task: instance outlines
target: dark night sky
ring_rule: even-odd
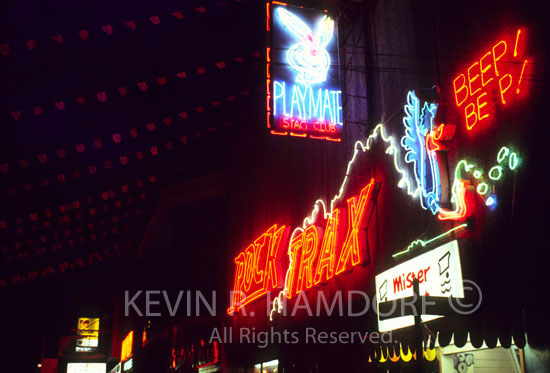
[[[250,30],[263,28],[263,4],[245,1],[164,1],[160,2],[102,1],[73,2],[62,0],[51,2],[2,2],[0,44],[9,43],[9,52],[1,60],[0,163],[9,163],[9,172],[0,174],[0,220],[7,223],[1,234],[0,274],[10,285],[0,289],[2,329],[0,351],[5,369],[6,363],[17,371],[31,371],[39,361],[44,340],[46,355],[56,355],[57,336],[70,334],[80,316],[104,316],[112,312],[113,266],[117,259],[115,247],[125,256],[133,256],[163,190],[176,184],[225,168],[230,145],[238,147],[239,127],[250,113],[248,100],[262,87],[259,79],[263,34]],[[42,270],[50,265],[56,274],[42,277]],[[107,92],[107,102],[98,102],[97,92]],[[88,39],[81,41],[78,31],[88,29]],[[63,43],[57,43],[51,36],[63,34]],[[27,41],[31,38],[36,46],[29,52]],[[125,22],[134,20],[136,28],[134,32]],[[41,164],[38,154],[46,154],[48,160]],[[64,273],[59,273],[59,263],[68,265]],[[37,269],[36,280],[25,277]],[[112,26],[112,34],[107,34],[102,26]],[[77,144],[84,144],[84,153],[77,152]],[[86,103],[78,104],[77,97],[85,97]],[[42,107],[42,113],[35,116],[35,107]],[[89,166],[96,166],[96,172],[91,176]],[[66,157],[59,157],[59,149],[65,150]],[[138,136],[134,138],[130,130],[136,128]],[[125,97],[117,88],[126,87]],[[127,156],[127,165],[123,165],[121,157]],[[137,85],[146,81],[147,90]],[[116,133],[120,135],[121,142],[114,141]],[[21,166],[21,160],[28,160],[28,166]],[[76,261],[83,257],[83,269]],[[63,100],[64,109],[55,105]],[[156,145],[159,154],[152,154]],[[154,129],[145,123],[155,123]]]

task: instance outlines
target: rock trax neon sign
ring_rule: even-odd
[[[284,293],[289,299],[301,292],[343,273],[366,260],[365,247],[365,234],[361,232],[366,228],[368,207],[376,188],[375,182],[372,178],[370,182],[357,195],[347,199],[345,208],[339,208],[326,215],[324,227],[312,224],[303,229],[298,227],[289,238],[288,233],[290,229],[285,226],[274,225],[235,257],[235,277],[230,307],[226,311],[231,315],[248,304],[269,292],[285,286]],[[282,260],[284,253],[284,248],[288,248],[289,265],[285,276],[282,270]]]

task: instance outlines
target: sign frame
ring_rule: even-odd
[[[337,17],[332,16],[327,9],[315,9],[277,1],[266,1],[266,23],[267,37],[266,60],[266,97],[267,127],[272,135],[290,136],[340,142],[343,132],[343,109],[340,71],[338,26]]]
[[[455,239],[438,246],[415,257],[397,265],[375,276],[375,282],[377,305],[378,329],[382,332],[398,329],[414,325],[414,316],[409,315],[386,319],[380,316],[380,303],[410,298],[414,295],[413,288],[413,281],[415,277],[419,280],[419,294],[424,296],[464,298],[464,290],[458,240]],[[428,321],[441,317],[442,315],[422,315],[422,321]]]

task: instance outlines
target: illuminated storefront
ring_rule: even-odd
[[[518,307],[510,306],[504,318],[495,318],[494,286],[476,262],[483,263],[504,244],[498,233],[502,222],[513,218],[517,183],[526,178],[525,169],[530,149],[525,143],[518,117],[532,124],[534,119],[527,105],[535,91],[528,77],[538,68],[531,62],[537,58],[530,28],[521,23],[502,23],[491,21],[492,30],[478,30],[478,37],[453,40],[463,57],[439,62],[439,79],[385,89],[385,81],[380,80],[377,94],[394,94],[387,102],[401,102],[402,111],[392,115],[390,122],[374,123],[365,134],[346,139],[349,151],[346,162],[333,163],[343,176],[330,179],[328,188],[316,188],[311,181],[293,181],[293,185],[306,186],[299,204],[290,196],[289,209],[273,208],[271,202],[264,202],[265,211],[277,211],[246,232],[232,251],[229,304],[227,311],[234,339],[239,328],[255,328],[256,333],[288,330],[299,333],[309,328],[328,325],[336,330],[357,326],[357,320],[312,316],[300,304],[312,302],[314,308],[319,306],[320,292],[332,298],[340,291],[366,290],[381,303],[401,302],[413,296],[413,281],[419,282],[419,296],[437,300],[436,306],[424,313],[419,324],[425,337],[418,343],[414,316],[363,317],[363,326],[378,331],[394,331],[399,343],[350,347],[346,367],[367,364],[373,371],[408,367],[413,371],[420,365],[441,371],[473,369],[476,360],[481,367],[497,355],[506,355],[506,367],[522,373],[525,332]],[[309,15],[307,8],[269,1],[267,8],[267,27],[271,37],[267,55],[267,103],[268,126],[273,132],[284,130],[278,117],[309,115],[308,111],[316,100],[310,88],[323,81],[327,70],[301,71],[292,79],[279,75],[288,64],[297,71],[294,54],[306,48],[306,36],[302,37],[303,43],[289,47],[276,38],[281,29],[287,31],[293,41],[300,31],[315,37],[312,24],[328,33],[333,26],[320,9]],[[262,349],[229,346],[228,355],[240,356],[241,365],[262,369],[260,361],[277,361],[278,370],[291,371],[334,367],[323,355],[327,348],[300,345],[293,348],[312,357],[306,358],[276,339],[275,347]],[[482,304],[466,316],[452,307],[480,299],[472,296],[472,283],[490,294]],[[349,86],[341,85],[339,96],[345,97]],[[398,109],[384,107],[382,118]],[[342,125],[346,126],[347,111],[343,105]],[[393,37],[391,30],[385,30],[388,44]],[[422,359],[414,350],[422,343]],[[386,100],[373,97],[373,106]],[[327,55],[323,52],[318,60],[328,61]],[[307,75],[311,80],[302,90]],[[441,17],[454,17],[442,11]],[[406,13],[396,11],[403,20]],[[272,161],[268,167],[280,168]],[[256,359],[245,356],[249,351]],[[452,53],[450,45],[443,50]],[[248,215],[260,212],[246,210]],[[493,318],[494,322],[479,321]]]
[[[528,272],[519,248],[524,240],[536,241],[520,232],[536,232],[531,223],[540,220],[541,210],[530,212],[534,200],[526,190],[539,183],[533,173],[533,145],[542,142],[533,127],[542,117],[529,104],[542,93],[532,81],[540,71],[537,29],[519,19],[502,23],[500,9],[483,9],[485,25],[462,19],[467,7],[458,12],[445,4],[431,12],[409,9],[393,1],[374,9],[354,24],[330,4],[311,9],[309,3],[269,1],[263,10],[267,37],[264,68],[265,115],[250,126],[262,125],[263,131],[249,132],[226,176],[227,209],[218,200],[206,214],[212,219],[227,216],[227,234],[212,252],[195,250],[209,259],[191,276],[210,279],[222,288],[225,296],[215,318],[176,319],[162,329],[169,370],[264,372],[407,371],[468,372],[500,359],[503,368],[524,373],[527,330],[523,304],[510,300],[508,287],[520,288],[513,271]],[[143,338],[142,348],[133,351],[122,346],[121,369],[138,371],[139,354],[151,354],[158,342],[153,331]],[[407,312],[385,312],[392,304],[402,305],[414,297],[436,303],[416,316],[417,302]],[[372,341],[363,336],[373,332],[391,332],[392,339]],[[450,30],[462,29],[464,21],[473,29],[456,36],[441,25],[449,23]],[[421,62],[417,56],[432,50],[436,38],[438,53]],[[458,307],[469,304],[475,305],[466,312]],[[336,315],[342,302],[343,316]],[[210,236],[221,234],[214,227]]]

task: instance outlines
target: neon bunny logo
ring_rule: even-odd
[[[289,49],[286,54],[287,61],[298,74],[295,81],[307,86],[325,81],[330,64],[330,57],[326,48],[332,39],[334,28],[334,21],[328,16],[323,16],[317,24],[315,33],[298,17],[283,7],[279,7],[277,11],[278,16],[284,27],[298,39],[298,42]]]

